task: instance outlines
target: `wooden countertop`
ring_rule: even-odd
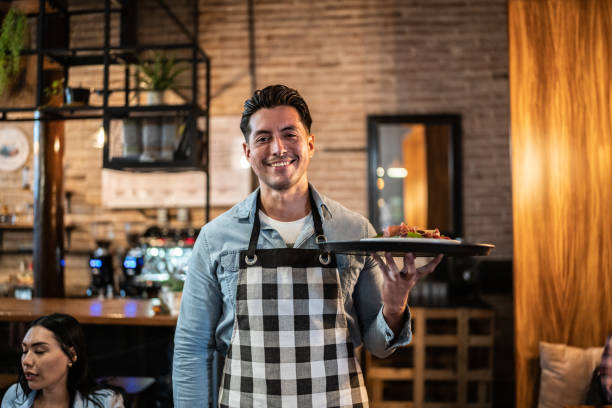
[[[130,299],[104,299],[88,298],[82,299],[60,298],[38,298],[30,300],[20,300],[12,298],[0,298],[0,321],[11,321],[30,322],[41,316],[53,313],[64,313],[72,315],[82,324],[153,326],[176,326],[177,315],[154,315],[152,300]]]

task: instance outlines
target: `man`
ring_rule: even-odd
[[[259,180],[260,187],[241,202],[203,227],[190,260],[176,332],[173,373],[174,404],[176,408],[207,406],[216,392],[211,382],[213,353],[218,350],[225,359],[218,400],[221,407],[262,406],[285,406],[290,407],[367,406],[368,402],[360,367],[353,350],[362,344],[381,359],[411,340],[410,315],[407,305],[409,292],[419,278],[433,271],[442,257],[417,270],[412,253],[405,256],[403,269],[399,269],[388,253],[384,262],[378,257],[334,255],[321,252],[317,243],[323,240],[351,240],[374,236],[376,232],[366,219],[317,192],[308,182],[307,169],[315,148],[315,138],[310,132],[312,122],[307,105],[297,91],[280,84],[257,91],[245,104],[240,126],[245,138],[244,153]]]

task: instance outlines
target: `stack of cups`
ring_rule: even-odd
[[[141,155],[142,151],[142,142],[141,129],[139,120],[135,119],[124,119],[122,123],[123,123],[123,157],[128,158],[137,158]]]
[[[177,120],[174,118],[163,118],[161,126],[161,148],[160,159],[166,161],[172,161],[174,157],[175,143],[177,132]]]
[[[159,119],[152,118],[148,118],[142,120],[142,134],[143,150],[140,156],[140,161],[154,161],[160,158],[161,154],[161,140],[162,134],[161,127],[161,123]]]
[[[154,119],[150,118],[148,119],[143,119],[142,134],[142,139],[143,149],[139,159],[142,161],[154,161],[158,160],[165,161],[173,161],[178,128],[176,118],[172,118]]]

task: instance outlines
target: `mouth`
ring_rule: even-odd
[[[280,159],[266,161],[266,165],[270,167],[277,168],[281,168],[289,166],[294,163],[297,159],[293,158],[285,158],[283,159],[278,160]]]
[[[36,374],[29,372],[24,373],[24,374],[26,381],[30,382],[31,381],[37,377],[37,374]]]

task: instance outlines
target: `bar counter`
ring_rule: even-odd
[[[104,325],[155,326],[175,327],[177,319],[177,315],[156,315],[153,310],[153,301],[149,300],[120,298],[116,299],[78,298],[37,298],[30,300],[20,300],[12,298],[0,298],[0,321],[29,322],[41,316],[53,313],[63,313],[73,315],[81,324]]]

